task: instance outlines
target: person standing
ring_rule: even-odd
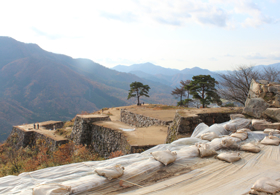
[[[39,129],[39,122],[37,125],[37,129]]]
[[[36,129],[36,124],[34,122],[34,129]]]

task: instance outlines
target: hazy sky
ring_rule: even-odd
[[[150,62],[161,66],[180,69],[189,68],[196,66],[213,70],[220,70],[231,69],[237,65],[243,64],[250,65],[270,64],[280,62],[280,0],[195,0],[87,0],[71,1],[55,0],[41,1],[17,0],[0,0],[0,36],[8,36],[27,43],[35,43],[45,50],[68,55],[74,58],[88,58],[107,67],[112,67],[119,64],[128,65],[139,63]]]

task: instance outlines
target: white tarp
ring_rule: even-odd
[[[193,144],[198,143],[207,143],[213,150],[223,150],[227,142],[231,146],[230,141],[224,141],[222,140],[232,139],[234,143],[239,143],[239,139],[235,138],[230,138],[228,136],[231,132],[225,129],[222,124],[216,124],[209,127],[204,124],[199,124],[190,138],[184,138],[177,140],[170,144],[161,144],[139,154],[131,154],[115,158],[102,161],[91,161],[47,168],[31,172],[21,174],[17,176],[8,176],[0,178],[0,194],[14,194],[31,195],[33,188],[40,185],[57,184],[71,187],[72,194],[77,194],[89,191],[97,191],[112,188],[114,191],[119,181],[118,179],[110,181],[103,177],[95,173],[95,169],[102,168],[119,164],[125,168],[124,173],[119,179],[134,182],[145,180],[150,174],[164,168],[164,165],[152,158],[151,152],[169,150],[178,154],[175,162],[165,167],[178,166],[194,164],[200,161],[198,148]],[[263,139],[267,135],[262,132],[248,132],[248,138],[241,143],[249,142],[256,143]],[[214,139],[210,142],[197,138],[202,134],[208,132],[213,132],[222,137]],[[263,154],[262,151],[255,155]],[[237,163],[245,162],[241,160]]]

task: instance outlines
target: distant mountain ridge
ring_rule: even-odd
[[[230,70],[226,71],[227,70],[217,71],[211,71],[207,69],[203,69],[198,67],[188,68],[186,68],[182,70],[166,68],[147,62],[148,63],[139,64],[135,64],[128,66],[122,65],[118,65],[112,68],[114,70],[134,74],[139,77],[142,78],[149,80],[167,85],[172,87],[176,87],[180,85],[180,81],[183,80],[191,80],[193,76],[198,75],[210,75],[218,81],[219,81],[219,74],[224,73],[230,72]],[[254,69],[260,71],[265,67],[280,68],[280,63],[274,63],[276,64],[266,65],[260,65],[254,66]]]
[[[174,104],[175,100],[170,94],[172,88],[163,84],[147,80],[138,77],[133,74],[125,73],[112,70],[90,60],[86,59],[74,59],[69,56],[47,52],[35,44],[28,44],[20,42],[8,37],[0,37],[0,137],[0,141],[5,140],[14,125],[50,120],[69,120],[82,111],[92,112],[105,107],[115,107],[135,103],[136,99],[127,100],[128,91],[130,83],[137,81],[147,84],[151,87],[150,98],[143,98],[143,101],[150,103],[159,103]]]
[[[139,77],[142,78],[157,82],[174,87],[178,86],[181,80],[191,80],[193,76],[201,74],[206,75],[210,75],[216,78],[217,74],[206,69],[202,69],[198,67],[188,68],[186,68],[182,70],[167,68],[155,65],[151,63],[147,62],[148,63],[129,65],[131,66],[118,65],[112,68],[112,69],[120,72],[124,72],[134,74]]]

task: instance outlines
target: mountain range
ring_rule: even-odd
[[[147,62],[147,63],[138,64],[134,64],[129,66],[122,65],[118,65],[112,68],[114,70],[121,72],[130,73],[142,78],[160,83],[173,87],[177,87],[180,85],[180,81],[183,80],[191,80],[193,76],[198,75],[210,75],[218,81],[220,80],[219,74],[223,73],[227,73],[231,71],[227,70],[221,71],[211,71],[207,69],[202,69],[198,67],[188,68],[181,70],[176,69],[166,68]],[[280,63],[275,63],[277,64],[266,65],[262,65],[254,66],[254,69],[261,72],[264,67],[269,67],[279,69],[280,67]]]
[[[78,113],[83,111],[92,112],[105,107],[113,107],[126,105],[135,103],[136,99],[127,100],[127,97],[130,83],[136,81],[148,84],[151,88],[150,93],[150,98],[140,98],[147,103],[158,103],[173,104],[176,102],[170,94],[172,88],[163,84],[137,77],[133,74],[119,72],[105,67],[88,59],[74,59],[68,56],[45,51],[35,44],[28,44],[20,42],[8,37],[0,37],[0,136],[0,141],[5,140],[12,129],[12,126],[25,123],[31,123],[49,120],[60,120],[64,121],[72,118]]]
[[[141,97],[141,101],[148,103],[175,105],[177,101],[170,94],[174,87],[179,85],[180,80],[190,80],[194,75],[205,74],[218,78],[217,72],[213,72],[208,70],[197,67],[180,70],[161,67],[151,63],[137,64],[129,66],[125,66],[119,65],[111,69],[105,67],[88,59],[74,59],[68,56],[45,51],[36,44],[28,44],[17,41],[13,38],[0,36],[0,137],[0,141],[5,140],[12,129],[12,126],[25,123],[31,123],[49,120],[69,120],[82,111],[92,112],[105,107],[113,107],[126,105],[136,103],[136,98],[127,100],[129,85],[135,81],[141,82],[151,87],[149,94],[151,98]],[[275,67],[279,67],[280,63],[269,66]],[[256,66],[256,68],[262,68],[262,66]]]

